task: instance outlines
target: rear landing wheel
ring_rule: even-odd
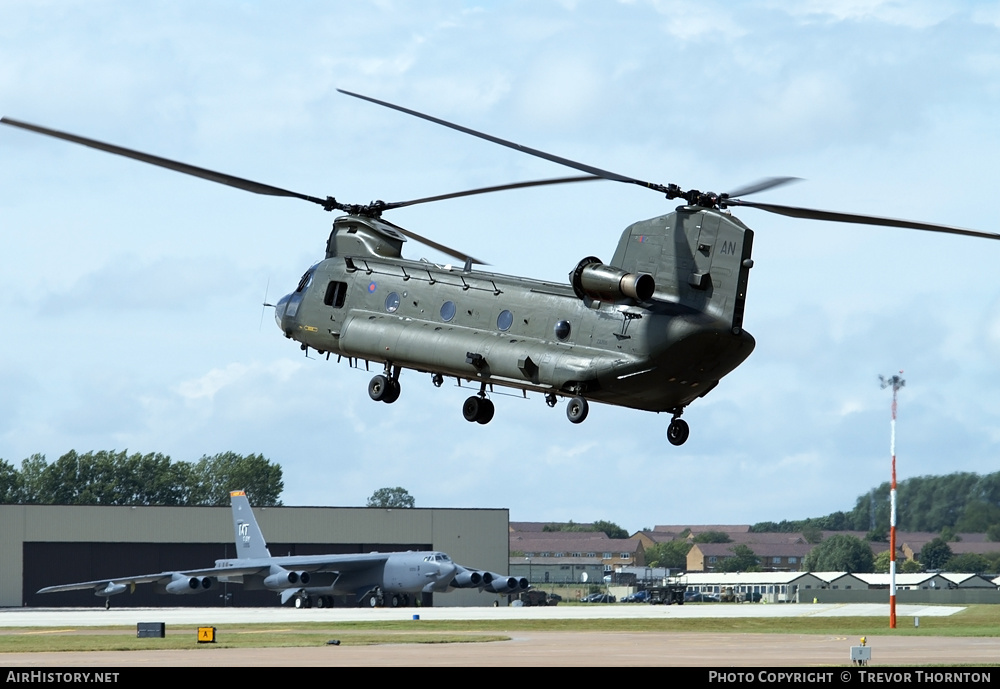
[[[679,446],[685,443],[689,436],[690,431],[689,426],[684,420],[676,418],[671,421],[666,433],[668,441],[675,446]]]
[[[484,397],[473,396],[466,399],[463,405],[463,417],[470,422],[477,422],[481,424],[486,424],[494,417],[495,408],[492,402]]]
[[[492,401],[488,399],[482,399],[480,403],[480,411],[478,416],[476,419],[477,423],[485,425],[491,421],[495,412],[495,407]]]

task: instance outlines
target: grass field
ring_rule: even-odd
[[[1000,605],[975,605],[948,617],[922,617],[916,629],[912,617],[898,617],[896,630],[889,630],[887,619],[867,617],[818,617],[734,619],[718,618],[672,619],[435,621],[304,623],[258,625],[246,624],[217,626],[217,643],[201,646],[243,648],[320,646],[336,638],[342,645],[472,643],[507,640],[512,633],[527,631],[648,632],[791,634],[910,636],[1000,637]],[[134,627],[63,629],[13,628],[0,631],[0,652],[92,651],[168,649],[186,649],[198,646],[196,626],[185,629],[174,625],[163,639],[137,639]]]

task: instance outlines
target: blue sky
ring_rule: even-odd
[[[332,218],[310,204],[246,193],[5,127],[0,133],[0,299],[4,314],[0,355],[0,457],[16,464],[36,451],[53,461],[68,450],[126,449],[188,460],[227,450],[263,454],[285,468],[285,504],[360,505],[380,486],[406,486],[420,506],[509,507],[513,520],[613,520],[631,531],[658,523],[743,523],[820,515],[852,507],[857,496],[889,477],[889,393],[879,388],[878,375],[904,370],[897,444],[900,477],[961,471],[996,472],[1000,447],[1000,243],[917,232],[801,221],[744,208],[737,215],[757,232],[745,323],[758,345],[748,361],[684,414],[693,431],[687,445],[675,449],[664,440],[666,416],[594,405],[585,424],[573,426],[538,398],[498,397],[496,418],[485,428],[461,420],[465,392],[407,371],[397,404],[374,404],[365,393],[370,374],[303,356],[260,312],[260,301],[287,293],[323,251]],[[765,176],[795,175],[806,181],[759,195],[761,201],[891,216],[999,231],[991,200],[1000,150],[1000,11],[994,3],[838,1],[794,2],[307,2],[279,5],[245,2],[108,2],[7,3],[0,31],[0,113],[317,196],[356,202],[402,199],[568,173],[554,165],[338,94],[337,87],[385,99],[540,149],[642,179],[722,191]],[[647,190],[611,182],[513,192],[398,210],[392,221],[489,261],[497,272],[561,281],[584,255],[609,259],[625,226],[669,211],[674,204]],[[432,250],[408,242],[406,255],[441,260]]]

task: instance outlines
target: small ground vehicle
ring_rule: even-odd
[[[518,598],[524,606],[556,606],[561,598],[551,596],[543,590],[530,590],[519,593]]]

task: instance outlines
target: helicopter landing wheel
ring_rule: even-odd
[[[380,401],[391,404],[397,400],[400,394],[400,386],[398,382],[383,375],[377,375],[371,379],[368,388],[368,393],[371,399],[375,401]]]
[[[557,403],[557,396],[553,393],[545,393],[545,402],[550,408],[554,407]]]
[[[479,415],[476,419],[476,422],[482,425],[489,423],[493,418],[495,411],[494,403],[488,399],[481,399],[480,404],[480,411]]]
[[[666,435],[669,442],[675,446],[679,446],[685,443],[689,436],[690,430],[689,425],[682,419],[676,418],[671,421],[668,427]]]
[[[399,382],[390,378],[388,386],[382,401],[388,404],[395,402],[399,398],[401,390]]]
[[[432,384],[436,387],[440,388],[443,384],[443,377],[440,373],[432,374]]]
[[[589,404],[586,399],[581,396],[574,396],[568,403],[566,412],[569,420],[574,424],[578,424],[585,420],[589,412]]]
[[[477,422],[481,424],[485,424],[492,420],[495,410],[493,403],[490,400],[476,396],[468,397],[463,405],[463,417],[470,422]]]
[[[383,375],[377,375],[372,378],[368,386],[368,393],[371,399],[375,401],[382,401],[386,395],[390,385],[389,379]]]

